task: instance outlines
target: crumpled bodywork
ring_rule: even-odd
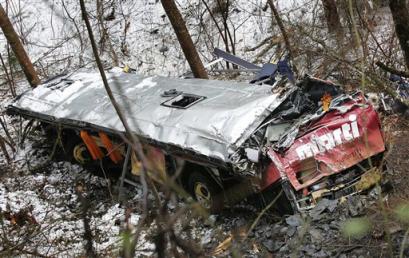
[[[380,123],[376,112],[371,105],[367,104],[364,98],[361,94],[357,94],[349,99],[342,96],[342,101],[335,100],[328,112],[319,112],[299,121],[299,123],[283,137],[281,144],[281,148],[269,149],[268,154],[272,161],[276,169],[270,169],[269,173],[273,174],[279,172],[281,179],[287,179],[296,191],[308,187],[323,178],[345,170],[368,158],[384,151],[385,149],[383,137],[380,128]],[[274,180],[277,176],[270,175],[265,177]],[[287,143],[287,148],[285,148],[283,143]]]
[[[153,155],[149,155],[153,162],[162,164],[162,172],[166,166],[164,155],[201,165],[210,170],[215,181],[228,190],[233,189],[237,182],[249,182],[249,193],[265,189],[280,181],[287,197],[299,209],[301,201],[311,207],[311,196],[336,191],[347,181],[348,190],[361,189],[373,184],[373,175],[379,175],[375,170],[368,174],[349,170],[363,161],[385,150],[384,143],[377,114],[361,93],[350,95],[343,93],[340,87],[330,82],[307,76],[296,85],[286,79],[274,80],[273,85],[253,85],[245,83],[195,79],[190,80],[160,77],[145,77],[135,74],[128,74],[113,70],[107,74],[114,94],[130,125],[132,133],[138,135],[142,142],[160,152],[160,160],[155,160]],[[37,119],[46,123],[83,131],[102,132],[117,135],[123,133],[124,129],[104,89],[98,73],[81,71],[52,80],[22,94],[8,108],[9,113]],[[141,165],[133,159],[132,171],[137,175]],[[328,179],[339,174],[343,178]],[[241,189],[243,196],[248,194]]]
[[[145,141],[170,151],[173,150],[219,164],[233,163],[231,156],[248,138],[261,122],[291,94],[294,88],[282,86],[287,89],[276,93],[271,93],[271,87],[266,85],[252,85],[245,83],[197,79],[185,79],[169,78],[157,76],[149,77],[114,70],[107,73],[108,80],[121,109],[127,118],[132,131]],[[13,102],[8,108],[9,112],[23,115],[58,124],[76,126],[82,129],[88,129],[116,133],[125,131],[106,93],[98,72],[92,71],[81,71],[52,80],[24,93]],[[192,99],[198,99],[185,107],[183,101]],[[173,107],[172,103],[181,104]],[[185,95],[185,99],[177,100]]]

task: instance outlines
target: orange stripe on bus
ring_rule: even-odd
[[[116,149],[115,148],[108,136],[104,133],[103,132],[99,132],[99,136],[102,142],[106,148],[109,154],[110,159],[115,163],[117,164],[118,163],[122,160],[122,155],[120,155],[119,151]]]
[[[98,146],[93,138],[85,131],[81,131],[80,134],[80,136],[87,147],[87,148],[91,155],[94,160],[101,159],[102,159],[104,155],[103,154],[101,150]]]

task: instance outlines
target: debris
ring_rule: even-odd
[[[288,225],[295,227],[300,226],[304,223],[303,219],[302,219],[300,214],[294,214],[296,215],[292,215],[286,218],[285,220]]]
[[[211,253],[211,255],[219,255],[226,251],[231,246],[233,238],[232,236],[229,236],[214,249]]]
[[[312,238],[312,242],[315,243],[320,243],[322,241],[323,237],[323,236],[320,230],[315,228],[310,228],[309,230],[309,234],[310,234]]]
[[[364,209],[364,204],[362,198],[359,197],[361,196],[350,196],[347,200],[347,205],[349,213],[352,217],[355,217],[361,215]]]
[[[295,228],[297,227],[291,226],[289,228],[288,226],[287,234],[288,235],[286,236],[293,237],[297,229]]]
[[[275,248],[274,247],[274,241],[270,239],[268,240],[262,242],[262,243],[264,247],[266,247],[269,252],[273,252]]]
[[[317,203],[317,204],[310,212],[310,217],[311,215],[312,219],[316,221],[321,219],[323,215],[321,214],[325,211],[333,212],[337,206],[338,204],[338,200],[331,200],[324,198]]]

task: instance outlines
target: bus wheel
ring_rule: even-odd
[[[224,204],[223,192],[221,188],[210,176],[205,173],[197,171],[195,171],[189,176],[188,185],[189,191],[197,202],[204,208],[211,213],[216,213],[220,212],[223,208]]]

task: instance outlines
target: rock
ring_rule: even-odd
[[[319,230],[315,228],[311,228],[309,231],[309,232],[311,236],[313,244],[314,243],[319,243],[323,240],[323,236],[320,230]]]
[[[350,196],[347,201],[348,209],[349,214],[353,217],[355,217],[359,215],[361,215],[364,210],[365,206],[364,203],[364,199],[360,196]]]
[[[262,242],[263,246],[267,248],[266,249],[270,252],[273,252],[274,250],[274,241],[270,239],[268,240],[266,240]]]
[[[355,217],[359,215],[357,208],[353,205],[349,205],[348,207],[349,213],[352,217]]]
[[[330,230],[330,226],[327,224],[319,224],[317,227],[321,229],[325,232],[328,232]]]
[[[274,224],[272,230],[273,234],[279,233],[281,229],[282,226],[281,225],[277,223],[278,224]]]
[[[289,250],[288,245],[283,245],[279,250],[279,252],[287,252]]]
[[[318,203],[310,212],[310,215],[314,221],[320,220],[324,215],[322,213],[325,211],[333,212],[337,206],[338,204],[338,200],[331,200],[323,198]]]
[[[268,225],[264,227],[264,231],[267,232],[267,231],[271,231],[271,227],[272,226]]]
[[[301,250],[307,253],[308,255],[313,257],[316,252],[318,251],[315,245],[306,245],[302,247],[301,246]]]
[[[329,224],[329,228],[332,229],[338,230],[340,227],[339,223],[335,221],[333,221]]]
[[[285,245],[285,242],[276,241],[275,243],[274,241],[274,250],[275,252],[281,249],[282,246]]]
[[[267,230],[266,229],[264,234],[266,238],[271,238],[272,234],[272,232],[270,228]]]
[[[280,250],[280,249],[285,243],[280,241],[266,240],[261,243],[266,247],[269,252],[275,252],[279,250]]]
[[[285,219],[285,220],[288,225],[296,227],[302,225],[304,221],[303,220],[299,214],[295,214],[295,215],[290,216]]]
[[[282,227],[279,232],[281,236],[282,235],[283,235],[287,233],[288,227]]]
[[[316,257],[322,257],[322,258],[326,257],[330,257],[330,255],[326,252],[322,250],[320,250],[320,251],[314,254],[313,256]]]
[[[262,235],[261,235],[259,231],[255,231],[254,235],[255,235],[256,238],[261,238]],[[253,231],[252,230],[252,232],[253,232]]]
[[[288,226],[287,235],[287,236],[292,237],[293,237],[296,231],[296,227],[290,226],[289,228]]]
[[[265,230],[265,228],[263,227],[258,227],[257,229],[257,233],[262,234]]]

